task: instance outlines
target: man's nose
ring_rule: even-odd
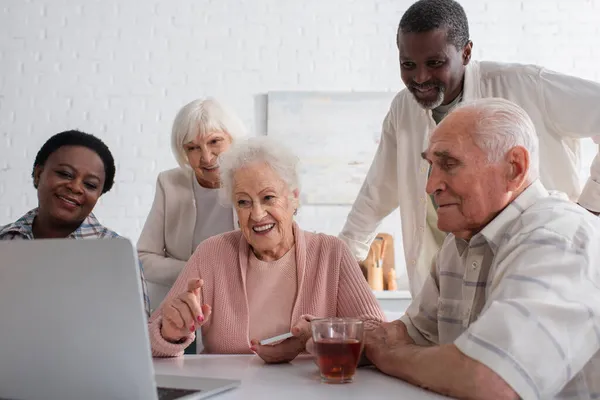
[[[429,195],[433,195],[435,192],[443,189],[443,180],[441,179],[441,175],[437,169],[430,165],[429,169],[429,173],[426,186],[426,191]]]
[[[417,67],[413,80],[414,80],[414,82],[420,85],[425,83],[431,80],[431,75],[428,69],[428,68],[421,66],[423,67]]]

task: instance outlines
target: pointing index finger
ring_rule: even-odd
[[[199,289],[203,286],[203,282],[204,283],[202,279],[194,279],[189,281],[188,282],[188,292],[191,292],[195,294],[199,294]]]

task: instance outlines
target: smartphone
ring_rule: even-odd
[[[260,345],[267,345],[276,343],[292,337],[295,336],[290,332],[289,332],[277,336],[266,339],[259,341]]]

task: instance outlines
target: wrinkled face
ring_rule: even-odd
[[[451,232],[462,237],[470,237],[478,232],[494,218],[511,200],[512,193],[509,188],[510,164],[504,160],[491,164],[485,152],[476,145],[472,136],[474,129],[473,118],[468,111],[460,110],[447,116],[440,124],[431,137],[428,149],[423,153],[423,157],[431,164],[431,170],[426,189],[429,194],[433,194],[437,208],[438,228],[445,232]]]
[[[63,146],[51,154],[44,165],[36,167],[34,174],[34,184],[37,188],[39,207],[38,213],[59,226],[72,226],[75,230],[92,211],[101,195],[105,180],[105,173],[103,161],[96,152],[82,146]]]
[[[184,144],[183,147],[190,165],[194,171],[198,181],[203,186],[211,188],[218,187],[220,183],[220,173],[217,159],[219,155],[230,147],[232,140],[229,134],[221,132],[213,132],[206,135],[198,136],[192,141]]]
[[[452,44],[448,42],[446,29],[437,29],[432,31],[417,33],[401,33],[398,37],[398,41],[401,75],[403,81],[418,103],[426,109],[432,109],[444,104],[448,104],[461,93],[465,68],[470,59],[472,45],[470,41],[463,49],[458,49]]]
[[[284,255],[294,243],[293,232],[293,215],[298,206],[298,191],[290,192],[287,184],[266,163],[254,163],[236,171],[233,178],[233,199],[242,232],[259,259],[277,259]]]

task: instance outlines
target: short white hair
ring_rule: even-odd
[[[539,177],[539,141],[533,122],[525,110],[511,101],[501,98],[484,98],[461,104],[453,110],[455,112],[459,110],[470,110],[474,112],[475,118],[475,130],[473,138],[477,146],[487,153],[489,162],[495,163],[500,161],[505,157],[509,150],[517,146],[523,146],[529,153],[530,161],[528,175],[528,180],[533,180]]]
[[[209,98],[203,99],[197,99],[187,104],[179,110],[173,122],[171,138],[171,145],[173,154],[178,164],[182,167],[189,167],[189,162],[183,146],[197,137],[206,135],[210,133],[219,132],[228,134],[231,138],[233,143],[240,138],[246,136],[246,131],[244,126],[240,119],[227,107],[213,98]]]
[[[286,183],[291,195],[294,190],[300,190],[299,169],[299,159],[293,152],[283,145],[269,137],[265,136],[257,136],[248,138],[237,142],[226,152],[222,153],[219,157],[221,180],[220,196],[223,204],[231,204],[233,195],[234,177],[236,171],[252,164],[262,163],[266,164]]]

